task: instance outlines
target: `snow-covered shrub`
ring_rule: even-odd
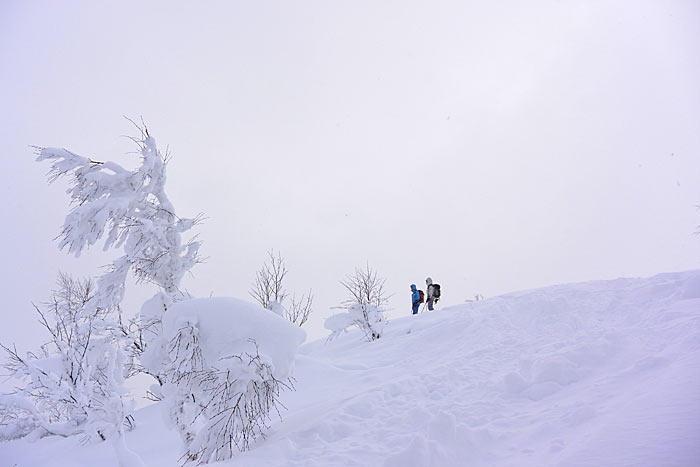
[[[304,324],[308,319],[312,310],[313,297],[311,289],[298,300],[294,293],[287,305],[288,294],[283,283],[288,271],[279,251],[276,257],[273,250],[268,251],[269,262],[264,263],[260,270],[256,272],[255,282],[249,293],[261,306],[279,315],[300,326]]]
[[[278,399],[281,390],[289,386],[296,351],[305,338],[305,333],[298,327],[271,312],[253,304],[232,298],[189,299],[175,303],[163,317],[163,328],[160,336],[147,350],[143,356],[153,362],[160,362],[163,366],[160,372],[163,376],[162,396],[168,408],[170,421],[179,431],[185,445],[185,459],[202,463],[225,460],[233,456],[235,450],[246,450],[250,442],[261,436],[273,411],[277,411]]]
[[[332,339],[352,326],[355,326],[362,330],[367,340],[372,341],[380,338],[386,323],[385,308],[388,299],[384,294],[384,287],[385,279],[379,277],[376,271],[367,265],[365,269],[356,269],[354,274],[347,276],[341,283],[349,293],[349,298],[343,302],[340,308],[346,311],[331,316],[325,322],[324,326],[332,332],[328,339]]]
[[[95,286],[91,280],[77,280],[65,274],[60,274],[57,288],[50,302],[41,308],[34,306],[50,339],[37,353],[29,352],[23,355],[14,347],[2,346],[8,357],[5,367],[20,384],[11,396],[0,398],[0,438],[21,437],[33,432],[35,436],[54,435],[68,436],[80,434],[93,441],[121,435],[124,422],[129,423],[130,404],[121,397],[126,393],[123,383],[123,356],[105,319],[106,310],[85,306],[95,297]]]

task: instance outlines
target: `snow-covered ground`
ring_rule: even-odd
[[[391,321],[382,339],[368,344],[357,331],[348,333],[331,342],[316,341],[303,346],[295,364],[296,391],[283,394],[282,421],[274,420],[267,438],[254,444],[251,450],[220,466],[375,466],[398,467],[439,466],[700,466],[700,271],[661,274],[650,279],[624,279],[557,286],[511,294]],[[21,440],[0,444],[2,466],[117,466],[111,447],[105,444],[82,446],[79,439],[52,438],[32,442]],[[177,466],[180,449],[178,434],[166,428],[157,403],[137,412],[138,427],[127,435],[127,443],[151,467]]]

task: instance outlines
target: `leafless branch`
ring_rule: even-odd
[[[353,302],[360,304],[372,304],[378,307],[384,306],[388,300],[384,291],[385,279],[379,277],[376,270],[373,270],[368,263],[364,269],[355,269],[354,273],[347,275],[345,279],[340,282],[349,293]]]
[[[303,295],[299,301],[296,300],[296,296],[292,296],[291,303],[289,307],[285,310],[285,314],[288,320],[300,326],[302,326],[308,319],[312,310],[313,298],[312,291],[309,290],[308,294]]]
[[[272,302],[276,302],[280,303],[285,299],[286,295],[283,285],[284,279],[288,272],[283,259],[280,253],[274,254],[274,249],[268,252],[269,259],[256,274],[255,282],[249,293],[260,305],[267,309],[271,309]]]

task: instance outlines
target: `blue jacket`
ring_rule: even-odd
[[[416,304],[415,303],[420,301],[420,295],[418,290],[417,289],[415,284],[411,284],[412,296],[412,304]]]

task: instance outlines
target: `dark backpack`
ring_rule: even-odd
[[[419,294],[419,303],[424,303],[424,292],[422,290],[418,290]]]
[[[440,298],[441,294],[440,284],[432,284],[433,288],[433,297],[436,298]]]

